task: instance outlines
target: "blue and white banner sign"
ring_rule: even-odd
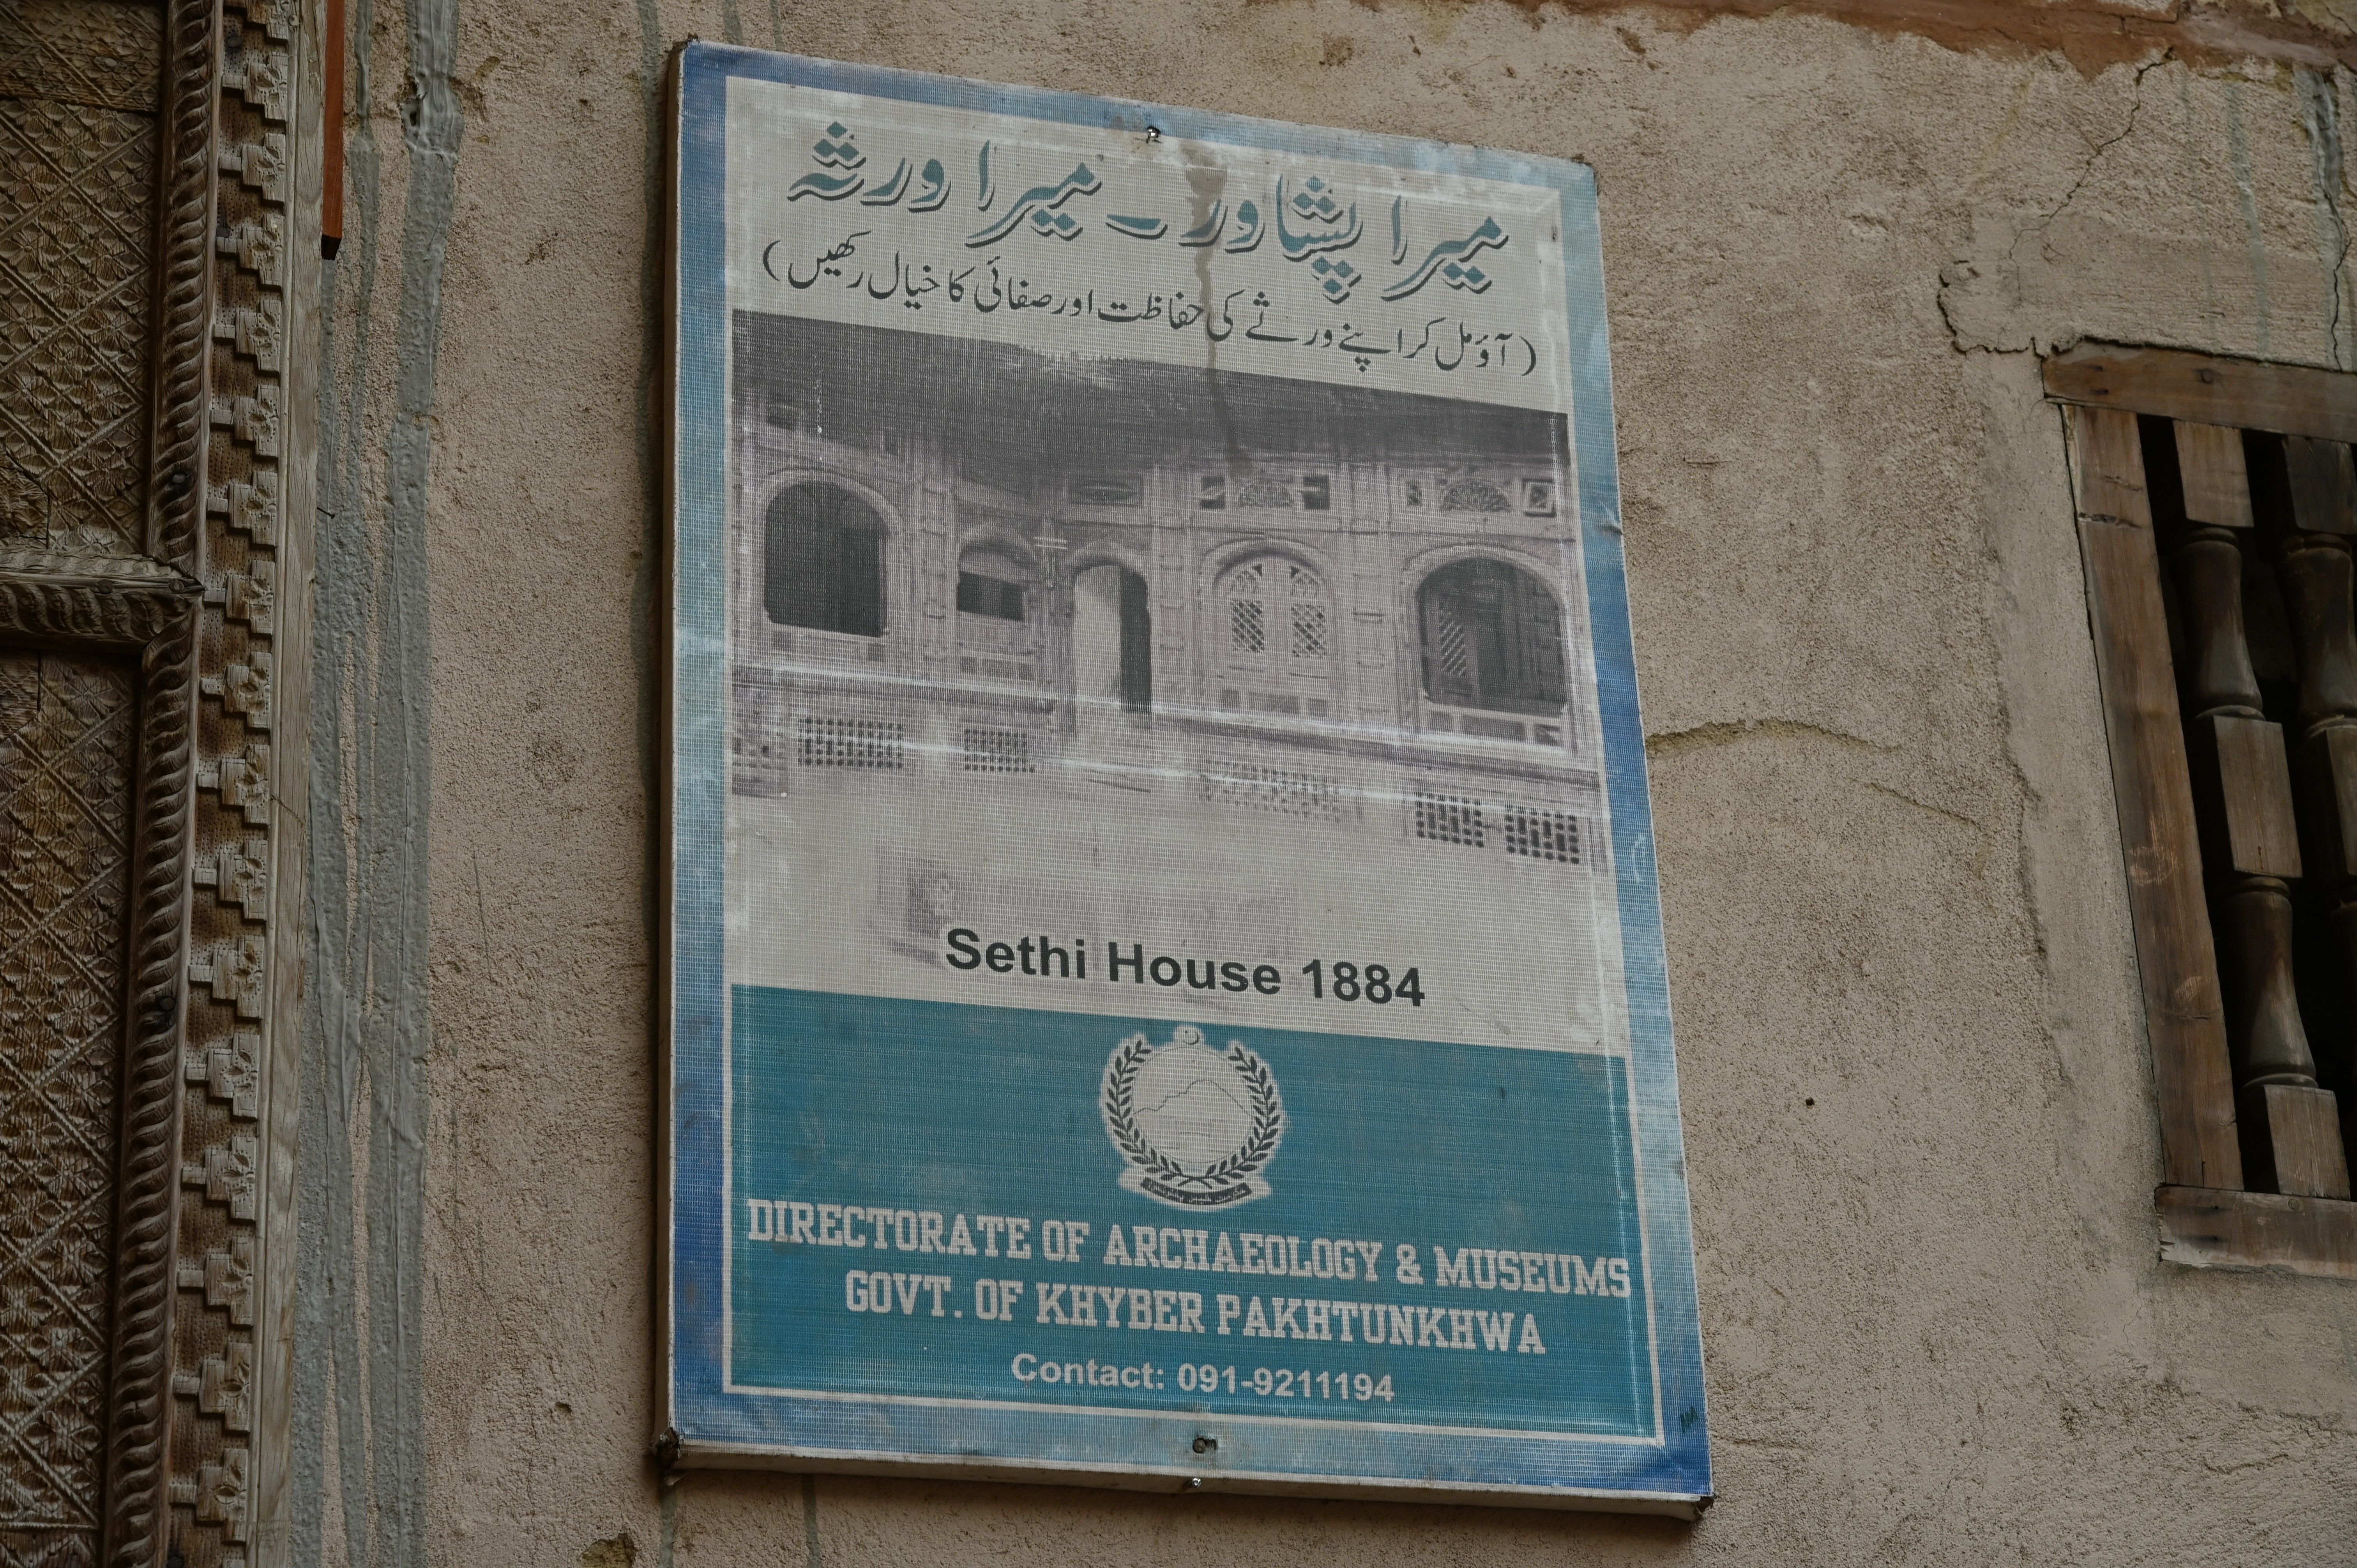
[[[666,1449],[677,1462],[1693,1511],[1711,1492],[1691,1233],[1623,570],[1594,176],[1573,163],[691,44],[675,59],[667,834]]]

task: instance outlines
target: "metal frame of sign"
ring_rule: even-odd
[[[1644,760],[1625,595],[1595,177],[1582,164],[692,43],[673,59],[662,1015],[660,1454],[670,1463],[1697,1514],[1711,1492],[1692,1245]]]

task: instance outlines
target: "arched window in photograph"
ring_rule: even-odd
[[[1309,568],[1279,556],[1266,554],[1235,566],[1221,582],[1218,597],[1222,654],[1222,707],[1318,717],[1328,716],[1331,663],[1332,621],[1329,597],[1321,577]]]
[[[1471,559],[1444,566],[1426,579],[1418,592],[1425,693],[1428,700],[1451,706],[1503,713],[1543,715],[1559,713],[1566,705],[1566,658],[1559,607],[1554,595],[1533,574],[1495,559]]]
[[[767,511],[764,560],[764,605],[770,619],[776,624],[872,638],[884,634],[884,522],[868,504],[846,489],[828,483],[810,483],[787,489],[771,502]]]

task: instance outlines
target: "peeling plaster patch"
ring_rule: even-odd
[[[1687,751],[1710,748],[1756,739],[1830,740],[1843,746],[1876,752],[1893,752],[1899,747],[1869,741],[1861,736],[1803,721],[1784,719],[1760,719],[1713,723],[1647,736],[1645,748],[1650,758],[1662,758]]]
[[[626,1530],[615,1536],[597,1541],[582,1552],[579,1558],[580,1568],[634,1568],[638,1559],[636,1542],[630,1532]]]
[[[2040,346],[2022,315],[2024,242],[2038,240],[2027,264],[2036,264],[2049,230],[2072,209],[2109,153],[2136,134],[2142,118],[2144,80],[2153,70],[2172,62],[2164,58],[2137,66],[2131,81],[2129,102],[2119,130],[2091,144],[2069,187],[2051,206],[2031,219],[2017,223],[1996,215],[1985,220],[1995,232],[1984,239],[1979,228],[1984,220],[1975,214],[1973,252],[1944,265],[1939,274],[1937,302],[1953,349],[1961,353],[1980,349],[1995,352],[2024,353]],[[2026,77],[2007,114],[1975,166],[1971,183],[1979,184],[1998,146],[2011,132],[2030,78]]]

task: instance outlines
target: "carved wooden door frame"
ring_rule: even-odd
[[[293,1201],[307,790],[306,747],[316,371],[321,56],[317,0],[164,0],[149,347],[144,515],[127,551],[86,553],[0,540],[0,645],[119,660],[136,668],[115,1177],[113,1310],[104,1412],[102,1561],[117,1568],[255,1568],[285,1561],[295,1242]]]

